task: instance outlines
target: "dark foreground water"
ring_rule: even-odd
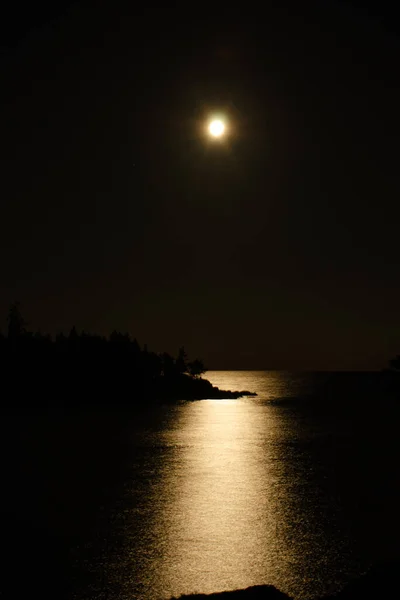
[[[25,597],[27,593],[57,598],[154,599],[194,592],[211,592],[268,583],[297,598],[311,598],[332,592],[379,560],[400,558],[399,405],[391,388],[377,375],[294,375],[272,372],[208,372],[207,377],[220,388],[256,390],[258,397],[223,401],[209,400],[145,409],[133,414],[55,411],[52,416],[22,415],[4,417],[2,423],[3,549],[6,553],[0,584],[4,597]]]

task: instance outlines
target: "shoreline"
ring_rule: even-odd
[[[398,575],[400,571],[400,563],[396,561],[380,563],[373,566],[365,573],[359,577],[351,580],[341,589],[334,593],[312,600],[364,600],[367,598],[373,598],[381,600],[389,600],[398,596]],[[271,585],[257,585],[246,588],[220,592],[216,592],[209,594],[188,594],[170,598],[170,600],[297,600]]]

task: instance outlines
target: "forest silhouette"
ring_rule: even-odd
[[[142,346],[128,333],[122,333],[114,330],[108,337],[86,332],[78,332],[74,325],[68,334],[60,333],[55,336],[29,331],[21,312],[19,303],[14,302],[9,309],[7,335],[0,334],[0,353],[4,376],[8,381],[10,392],[19,394],[19,402],[36,404],[61,401],[70,404],[128,404],[151,400],[193,400],[209,398],[235,398],[245,395],[254,395],[247,391],[222,391],[200,376],[207,370],[201,359],[188,360],[188,356],[183,346],[179,348],[177,355],[173,356],[166,352],[158,353],[148,350],[147,345]],[[22,396],[29,393],[29,398]]]

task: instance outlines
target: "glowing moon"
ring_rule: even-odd
[[[220,120],[213,120],[209,125],[209,133],[214,137],[220,137],[224,134],[225,128],[225,127],[224,123]]]

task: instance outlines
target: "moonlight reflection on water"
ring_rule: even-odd
[[[210,400],[186,403],[176,407],[157,433],[146,440],[149,446],[156,444],[162,449],[163,459],[156,466],[157,476],[152,478],[150,510],[142,524],[146,529],[137,548],[129,550],[140,555],[140,570],[137,562],[131,564],[134,570],[131,579],[136,596],[166,598],[196,591],[205,593],[266,583],[272,584],[299,597],[306,596],[310,588],[318,590],[318,581],[324,581],[331,564],[346,561],[346,544],[342,537],[338,537],[323,515],[314,513],[320,499],[305,469],[309,467],[300,446],[296,446],[301,431],[295,421],[268,400],[275,397],[294,395],[300,383],[287,382],[281,375],[271,374],[260,381],[260,375],[244,378],[242,373],[221,382],[221,373],[209,375],[212,382],[231,389],[244,386],[259,391],[259,398],[235,400]],[[138,579],[143,583],[139,586],[135,585]]]
[[[256,430],[261,429],[272,442],[275,426],[273,418],[261,419],[257,407],[233,401],[209,401],[187,405],[182,413],[178,428],[172,435],[178,444],[177,469],[167,472],[164,483],[172,500],[164,516],[168,540],[164,566],[161,576],[170,591],[183,590],[189,592],[195,589],[209,592],[248,585],[249,580],[262,582],[277,555],[282,553],[282,546],[277,548],[276,533],[280,516],[274,493],[278,478],[271,470],[271,464],[267,457],[269,452]],[[265,540],[268,540],[269,549],[266,554]]]
[[[226,389],[249,389],[257,392],[259,397],[234,400],[208,400],[163,407],[138,421],[131,437],[132,464],[130,477],[110,525],[108,540],[108,597],[127,600],[133,597],[148,600],[196,592],[205,593],[269,583],[295,598],[319,597],[336,590],[366,568],[375,553],[383,553],[376,541],[378,530],[387,511],[387,498],[373,519],[358,509],[360,490],[371,487],[368,464],[364,475],[354,441],[354,425],[331,407],[326,414],[318,409],[322,404],[304,404],[308,389],[314,385],[312,377],[294,377],[286,374],[265,372],[211,372],[206,375],[215,384]],[[360,449],[370,444],[364,423],[357,434]],[[384,536],[386,545],[396,544],[396,531],[389,538],[387,527]],[[355,481],[353,467],[355,460],[360,467]]]

